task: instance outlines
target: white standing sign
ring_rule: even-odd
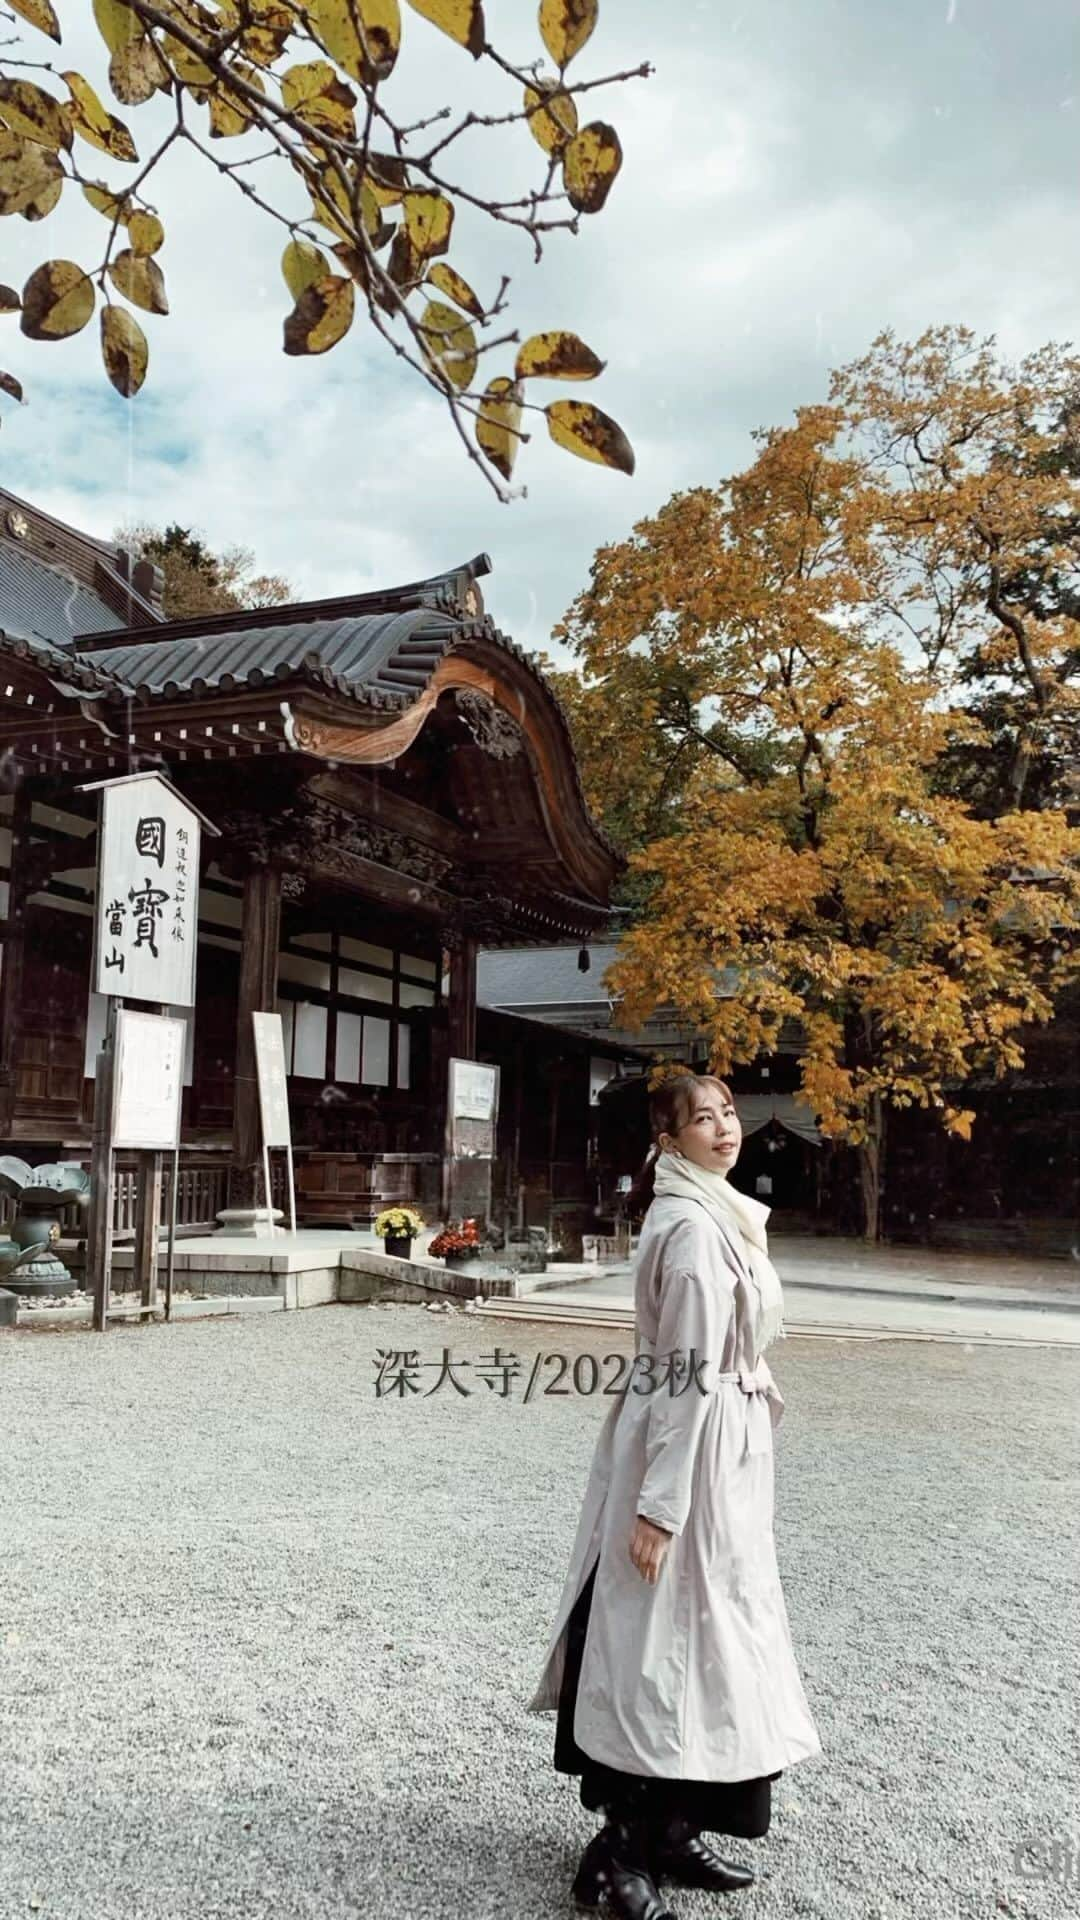
[[[252,1018],[263,1141],[263,1158],[267,1227],[270,1233],[274,1232],[270,1163],[270,1148],[284,1148],[286,1152],[290,1225],[291,1233],[296,1233],[295,1182],[288,1103],[282,1020],[279,1013],[253,1012]]]
[[[95,991],[101,994],[181,1007],[194,1006],[201,818],[159,774],[146,774],[103,784],[95,927]]]
[[[282,1020],[280,1014],[255,1012],[252,1016],[263,1137],[265,1146],[272,1148],[286,1148],[292,1145],[284,1051]]]
[[[175,1152],[179,1144],[186,1031],[184,1019],[143,1013],[123,1007],[117,1011],[115,1101],[111,1146],[115,1148]]]
[[[453,1118],[461,1120],[493,1121],[495,1117],[497,1080],[495,1067],[461,1059],[451,1060]]]

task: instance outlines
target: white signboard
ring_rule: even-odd
[[[124,1008],[117,1011],[115,1103],[112,1145],[117,1148],[162,1151],[173,1151],[179,1146],[186,1028],[184,1019],[143,1013]]]
[[[493,1121],[495,1117],[497,1077],[495,1067],[465,1060],[455,1059],[451,1061],[452,1117],[457,1120]]]
[[[291,1135],[281,1014],[256,1012],[252,1014],[262,1129],[264,1145],[271,1148],[291,1146]]]
[[[148,774],[103,785],[95,926],[95,991],[101,994],[185,1007],[194,1005],[201,817],[158,775]]]

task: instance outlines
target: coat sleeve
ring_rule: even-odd
[[[637,1502],[637,1513],[673,1534],[681,1534],[689,1513],[696,1455],[717,1369],[721,1364],[734,1293],[735,1277],[722,1259],[715,1257],[689,1267],[681,1262],[663,1274],[657,1342],[659,1361],[674,1353],[689,1363],[708,1362],[701,1388],[693,1381],[676,1391],[661,1383],[651,1397],[645,1437],[646,1467]]]

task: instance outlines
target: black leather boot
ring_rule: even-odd
[[[669,1816],[655,1830],[651,1859],[656,1880],[669,1878],[684,1886],[728,1893],[754,1884],[755,1874],[751,1869],[725,1860],[701,1839],[699,1831],[691,1822],[680,1816]]]
[[[580,1907],[594,1909],[599,1906],[610,1879],[612,1829],[610,1823],[606,1823],[587,1845],[583,1853],[572,1887],[572,1896]]]
[[[620,1810],[613,1813],[610,1826],[609,1855],[605,1892],[608,1909],[621,1920],[678,1920],[658,1890],[652,1875],[653,1832],[644,1805],[631,1812]]]

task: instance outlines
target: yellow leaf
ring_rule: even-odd
[[[80,73],[66,70],[60,76],[68,86],[72,99],[64,108],[74,130],[87,143],[121,161],[135,163],[138,155],[130,133],[124,124],[105,109],[94,90]]]
[[[16,377],[4,371],[0,371],[0,389],[18,402],[24,404],[24,392],[21,384]]]
[[[560,69],[564,68],[589,39],[597,23],[598,11],[598,0],[541,0],[539,11],[540,32],[548,51]]]
[[[252,106],[245,97],[219,79],[209,96],[209,120],[211,137],[226,138],[242,135],[253,123],[254,115]],[[231,71],[261,92],[266,91],[261,77],[255,69],[237,62]]]
[[[108,71],[110,86],[116,98],[125,105],[139,105],[149,99],[155,91],[168,91],[172,83],[169,71],[152,40],[144,36],[127,42],[111,55]]]
[[[389,238],[394,229],[383,222],[381,209],[366,178],[361,178],[359,192],[361,219],[365,233],[376,249],[382,246]]]
[[[64,185],[65,177],[59,166],[56,172],[33,198],[25,202],[19,209],[20,216],[29,223],[37,222],[47,217],[59,202]]]
[[[47,341],[66,338],[80,331],[92,317],[95,300],[93,284],[89,277],[76,263],[65,260],[52,260],[38,268],[27,281],[22,294],[21,331],[34,340]]]
[[[201,98],[199,90],[212,88],[218,80],[214,70],[175,35],[166,34],[162,43],[162,51],[178,77]],[[158,0],[159,8],[187,30],[189,35],[203,42],[216,39],[221,23],[197,0]]]
[[[402,199],[408,184],[407,166],[405,161],[397,156],[369,152],[367,156],[367,168],[365,179],[380,207],[398,204]]]
[[[0,216],[21,213],[58,185],[63,186],[63,170],[56,154],[0,127]]]
[[[578,212],[596,213],[603,207],[622,162],[622,151],[615,129],[603,122],[593,122],[581,129],[567,146],[563,155],[564,184],[571,203]]]
[[[353,231],[353,221],[345,190],[335,175],[328,173],[325,177],[326,196],[312,193],[312,205],[313,217],[323,226],[343,240],[350,241]]]
[[[460,391],[467,389],[475,374],[478,356],[475,336],[472,329],[454,309],[438,302],[429,302],[419,322],[421,347],[433,370]]]
[[[357,96],[340,78],[335,69],[327,61],[313,61],[289,67],[281,76],[282,102],[288,111],[296,113],[310,125],[325,130],[336,138],[347,140],[355,138],[355,125],[353,113]]]
[[[101,182],[83,184],[83,193],[90,205],[112,222],[121,221],[126,223],[132,212],[132,204],[125,194],[115,194]]]
[[[110,264],[109,275],[120,293],[138,307],[162,316],[169,311],[163,275],[156,261],[125,249]]]
[[[314,355],[328,351],[344,337],[352,323],[355,309],[355,292],[352,280],[332,274],[306,287],[284,324],[284,352],[290,355]]]
[[[338,78],[334,67],[328,61],[316,60],[292,65],[281,74],[280,79],[283,106],[290,111],[295,111],[326,88],[330,87]],[[350,95],[354,103],[356,96]]]
[[[144,36],[144,30],[136,15],[120,0],[93,0],[93,13],[101,36],[111,55],[115,54]]]
[[[595,378],[606,365],[573,332],[553,331],[530,336],[519,349],[515,365],[515,377],[519,380],[529,377],[542,377],[581,380]]]
[[[143,210],[138,210],[130,215],[127,221],[127,228],[132,250],[137,256],[149,256],[157,252],[164,242],[165,235],[163,226],[157,216]]]
[[[388,278],[402,291],[408,291],[417,287],[425,277],[426,263],[416,252],[403,225],[395,233],[386,269]]]
[[[368,85],[384,78],[392,71],[399,49],[401,26],[398,0],[307,0],[307,14],[315,35],[331,56],[353,77]]]
[[[285,247],[281,261],[282,272],[294,302],[298,302],[307,288],[331,275],[329,263],[322,251],[311,242],[304,240],[293,240]]]
[[[61,43],[61,33],[57,17],[50,0],[6,0],[12,9],[28,22],[38,28],[57,43]]]
[[[514,382],[502,375],[491,380],[485,391],[477,420],[476,437],[481,450],[504,479],[510,480],[517,451],[520,444],[521,390]]]
[[[365,254],[347,242],[342,241],[335,244],[333,252],[357,285],[361,287],[370,300],[377,304],[385,311],[392,313],[397,311],[397,305],[386,289],[376,268],[374,268]]]
[[[560,446],[585,459],[632,474],[635,466],[634,454],[630,444],[616,422],[591,403],[572,400],[561,400],[549,404],[545,409],[550,436]]]
[[[572,97],[559,91],[559,83],[549,79],[540,79],[535,86],[526,86],[524,100],[530,130],[542,148],[550,154],[564,149],[578,130],[578,117],[575,103]]]
[[[72,131],[61,103],[37,86],[25,81],[0,78],[0,121],[13,133],[55,152],[62,148],[70,150],[72,143]]]
[[[244,21],[239,42],[242,51],[252,60],[264,66],[271,66],[280,56],[297,25],[296,17],[287,6],[275,4],[275,0],[247,0],[244,15],[236,14],[235,19]],[[230,9],[230,21],[234,18]]]
[[[166,34],[162,42],[163,55],[176,76],[199,97],[200,90],[212,88],[217,80],[213,70],[174,35]]]
[[[417,255],[424,259],[447,251],[454,218],[454,207],[443,196],[435,192],[408,192],[404,198],[404,225],[410,242]]]
[[[427,277],[429,283],[460,307],[478,320],[483,320],[485,316],[484,308],[478,297],[460,274],[448,264],[440,262],[430,268]]]
[[[143,385],[148,367],[148,343],[139,325],[126,310],[110,305],[104,308],[101,315],[101,335],[103,359],[108,377],[114,388],[124,397],[133,397]]]
[[[331,166],[319,172],[312,167],[309,179],[314,219],[351,245],[357,223],[361,225],[371,241],[378,246],[389,235],[383,231],[380,210],[365,179],[358,183],[358,209],[354,212],[349,193],[338,172]],[[350,177],[350,183],[355,191],[357,184],[354,177]],[[319,180],[318,188],[312,183],[312,175]]]
[[[485,41],[485,26],[483,8],[479,0],[407,0],[413,10],[424,17],[477,58],[482,54]]]

